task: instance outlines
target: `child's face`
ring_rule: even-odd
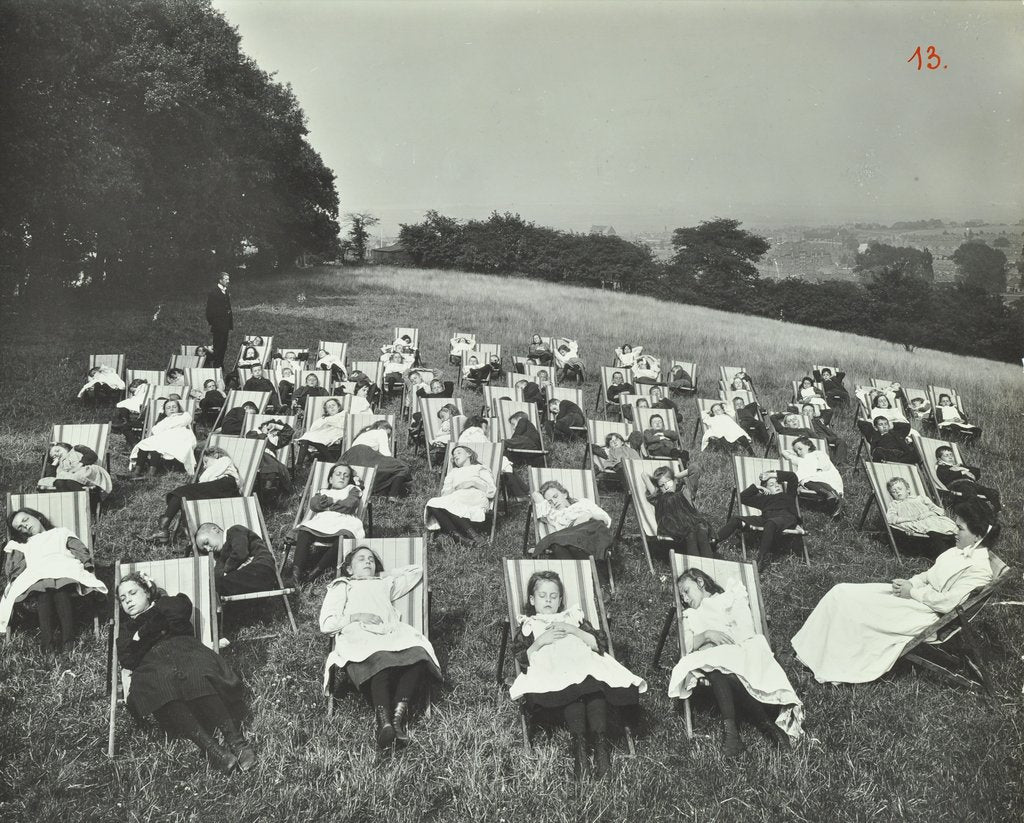
[[[655,402],[659,402],[662,398],[662,394],[661,389],[655,388],[651,390],[650,395],[651,400]]]
[[[455,448],[452,453],[452,462],[457,467],[462,467],[470,464],[470,456],[467,450],[463,448]]]
[[[308,375],[304,382],[307,387],[316,387],[318,384],[318,380],[315,375]]]
[[[706,591],[694,580],[685,577],[679,584],[678,588],[681,598],[686,606],[690,608],[697,608],[707,595]]]
[[[145,589],[134,580],[129,580],[121,584],[118,589],[118,600],[125,613],[132,617],[139,615],[150,606],[150,598]]]
[[[441,393],[444,389],[443,383],[439,380],[435,380],[431,382],[430,387],[431,392],[436,393]]]
[[[569,504],[568,497],[564,492],[557,488],[550,488],[544,493],[544,498],[554,509],[562,509],[567,508]]]
[[[886,418],[880,418],[875,421],[875,427],[879,434],[884,435],[890,431],[892,427],[890,421]]]
[[[823,379],[828,379],[832,377],[832,371],[826,368],[821,370],[821,374]]]
[[[329,485],[331,489],[343,489],[351,483],[351,474],[349,468],[344,466],[340,466],[332,470]]]
[[[44,531],[42,524],[37,518],[23,511],[17,514],[13,519],[11,525],[13,530],[24,536],[33,536]]]
[[[257,378],[261,378],[263,373],[262,366],[258,364],[254,364],[251,370],[251,376]]]
[[[657,480],[657,486],[661,493],[670,493],[675,491],[675,480],[674,476],[668,474],[664,474]]]
[[[49,455],[52,461],[58,461],[68,453],[68,450],[59,445],[53,445],[49,451]]]
[[[951,400],[948,396],[943,395],[939,400],[939,405],[944,407],[948,407],[952,405]]]
[[[296,357],[295,353],[291,352],[286,352],[283,359],[293,361],[297,358]]]
[[[294,377],[294,371],[289,368],[284,368],[282,371],[282,379],[291,381]]]
[[[349,564],[349,571],[352,577],[358,579],[364,579],[376,576],[376,564],[374,554],[368,549],[360,549],[352,557]]]
[[[900,481],[891,485],[890,493],[894,500],[901,501],[907,499],[910,495],[910,490],[905,482]]]
[[[216,383],[212,380],[205,381],[203,386],[204,390],[208,392],[216,390]]]
[[[947,465],[951,465],[955,462],[952,450],[948,449],[944,449],[939,452],[937,458],[939,463]]]
[[[782,488],[781,485],[776,477],[770,477],[765,480],[764,487],[769,494],[776,494],[782,492]]]
[[[725,414],[725,406],[721,404],[717,404],[712,407],[712,416],[718,416]]]
[[[220,529],[215,527],[203,530],[196,539],[196,545],[199,550],[211,553],[215,553],[219,551],[224,543],[224,532]]]
[[[624,445],[624,441],[622,437],[616,434],[609,435],[608,446],[615,448],[620,447]]]
[[[559,611],[561,603],[560,590],[558,585],[554,581],[546,580],[540,580],[535,584],[533,593],[529,599],[537,614],[554,614]]]
[[[328,400],[323,407],[324,415],[333,415],[342,411],[341,406],[339,402],[335,400]]]
[[[734,409],[741,410],[744,406],[743,399],[739,397],[737,397],[732,400]]]
[[[612,376],[612,381],[617,384],[623,382],[623,376],[621,372],[615,372]]]
[[[888,409],[892,407],[887,396],[881,394],[876,400],[875,404],[876,408]]]
[[[663,430],[665,426],[663,419],[659,416],[656,415],[650,418],[650,427],[655,430]]]
[[[800,417],[794,414],[795,415],[787,415],[784,419],[784,423],[785,427],[790,428],[797,429],[802,427],[802,421]]]
[[[797,455],[802,457],[806,455],[810,452],[810,448],[805,443],[801,442],[794,443],[793,450]]]

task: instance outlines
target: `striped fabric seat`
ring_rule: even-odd
[[[631,506],[635,512],[640,528],[641,539],[650,571],[655,574],[651,552],[651,543],[657,541],[670,541],[672,538],[658,534],[654,505],[648,500],[646,487],[643,480],[644,474],[650,479],[657,468],[670,465],[676,475],[681,474],[683,467],[681,462],[677,460],[672,461],[649,459],[622,461],[629,494],[623,507],[616,533],[616,546]]]
[[[897,542],[897,533],[905,535],[908,534],[890,524],[885,514],[892,499],[886,487],[891,479],[900,478],[908,484],[912,495],[924,496],[934,500],[921,475],[917,466],[899,463],[877,463],[865,460],[863,464],[872,489],[872,494],[866,502],[858,528],[863,529],[867,515],[873,505],[877,505],[884,527],[897,559],[902,559]]]
[[[738,505],[738,513],[742,518],[760,515],[760,510],[748,506],[742,503],[740,496],[743,490],[758,482],[760,474],[767,471],[776,471],[783,468],[782,462],[779,458],[773,459],[733,455],[733,465],[736,485],[732,493],[727,516],[731,516],[734,506]],[[782,530],[781,534],[796,538],[804,556],[805,562],[810,566],[810,561],[805,539],[806,531],[801,523],[794,527]],[[763,531],[762,526],[745,524],[739,531],[743,559],[746,560],[747,555],[745,531]],[[797,497],[797,507],[799,516],[799,496]]]
[[[215,446],[221,448],[229,455],[239,475],[239,486],[241,497],[247,497],[252,494],[257,480],[264,447],[263,440],[215,433],[209,436],[204,447],[203,458],[208,450]],[[203,459],[201,458],[197,465],[195,479],[196,483],[202,471]]]

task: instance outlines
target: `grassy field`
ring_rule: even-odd
[[[521,506],[500,522],[495,546],[475,554],[464,548],[433,551],[429,559],[434,602],[430,632],[449,680],[430,717],[414,720],[415,746],[398,758],[379,758],[371,744],[369,708],[350,697],[330,719],[319,688],[326,643],[315,627],[323,587],[297,602],[300,634],[288,634],[282,608],[274,600],[233,614],[228,655],[253,690],[252,732],[261,760],[253,772],[226,780],[199,762],[188,742],[168,742],[151,726],[137,726],[121,713],[118,757],[106,759],[107,645],[85,633],[60,667],[37,652],[32,631],[18,629],[0,654],[0,820],[153,820],[624,821],[1016,820],[1022,815],[1021,610],[1013,605],[994,606],[984,623],[999,698],[993,701],[943,684],[902,664],[875,684],[822,686],[788,656],[783,663],[806,708],[806,738],[793,752],[779,755],[748,726],[743,729],[747,752],[733,764],[719,757],[720,727],[709,700],[697,700],[693,741],[685,737],[683,718],[666,699],[667,670],[648,670],[657,632],[672,599],[666,557],[655,557],[658,577],[650,577],[633,523],[616,559],[617,593],[608,600],[614,638],[621,661],[651,682],[642,704],[635,758],[618,747],[611,779],[577,786],[563,734],[524,751],[515,707],[493,686],[497,642],[505,611],[498,558],[519,555],[525,512]],[[448,336],[457,329],[503,345],[506,355],[522,352],[532,332],[577,337],[592,376],[624,339],[642,343],[660,355],[698,361],[700,396],[714,396],[718,365],[746,365],[766,405],[778,410],[812,362],[836,362],[848,372],[849,387],[875,377],[958,386],[985,435],[964,452],[1005,495],[1004,538],[997,552],[1018,569],[1004,599],[1021,600],[1021,461],[1024,456],[1020,369],[1008,365],[923,350],[912,353],[875,340],[658,301],[518,280],[442,272],[378,269],[318,269],[267,282],[234,281],[235,347],[245,332],[274,335],[278,346],[308,346],[321,339],[349,341],[349,358],[370,358],[396,325],[420,326],[422,351],[429,366],[446,363]],[[0,488],[27,491],[34,483],[51,423],[109,420],[110,410],[75,403],[89,352],[127,352],[129,367],[160,368],[180,344],[207,340],[200,293],[118,301],[117,305],[83,308],[70,300],[33,313],[8,304],[3,310],[0,373]],[[863,473],[844,467],[849,505],[838,522],[809,514],[811,566],[788,556],[767,571],[763,584],[773,646],[781,651],[823,593],[836,582],[886,580],[924,569],[926,561],[909,557],[901,566],[877,535],[857,532],[856,521],[868,491]],[[180,480],[167,477],[119,485],[98,529],[98,558],[109,576],[118,558],[157,558],[167,553],[142,539],[153,530],[164,492]],[[378,536],[418,534],[423,504],[438,482],[416,458],[415,494],[402,504],[376,503],[374,521]],[[725,456],[706,455],[700,505],[723,520],[733,475]],[[295,496],[267,517],[275,539],[289,530],[297,501]],[[553,465],[579,467],[582,445],[557,446]],[[622,494],[608,493],[601,502],[617,521]],[[127,470],[122,439],[114,438],[115,471]],[[590,412],[598,389],[593,375],[585,387]],[[840,426],[852,449],[857,443],[847,418]],[[691,428],[696,411],[684,407]]]

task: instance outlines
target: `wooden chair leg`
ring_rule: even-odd
[[[651,666],[652,670],[658,668],[662,652],[673,624],[676,620],[676,609],[673,605],[667,613],[660,632],[652,660]]]
[[[876,501],[873,492],[869,496],[863,509],[861,517],[858,523],[858,530],[863,530],[866,519],[872,505]]]
[[[618,525],[612,541],[612,548],[614,549],[617,545],[622,533],[628,510],[631,502],[631,498],[627,497],[624,503],[620,516]]]
[[[981,639],[971,623],[964,615],[961,609],[958,605],[956,609],[962,627],[959,640],[964,644],[964,661],[977,673],[980,684],[989,697],[994,697],[990,676],[986,665],[983,660]]]
[[[495,680],[499,688],[504,685],[503,673],[504,669],[508,642],[511,628],[510,624],[507,620],[502,623],[501,630],[501,634]]]
[[[529,540],[530,530],[533,512],[533,506],[532,501],[528,508],[523,537],[522,546],[522,553],[525,555]]]

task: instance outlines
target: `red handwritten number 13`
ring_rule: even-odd
[[[921,70],[926,67],[929,70],[936,70],[943,65],[940,56],[933,45],[929,45],[926,49],[924,57],[922,54],[922,48],[918,46],[908,60],[907,63],[917,62],[917,70]]]

